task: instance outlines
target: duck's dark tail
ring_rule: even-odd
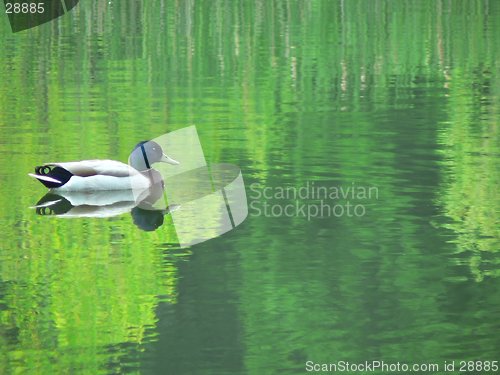
[[[45,165],[35,167],[35,174],[29,173],[28,175],[36,179],[49,189],[53,188],[57,188],[61,187],[68,182],[73,175],[72,173],[63,168],[55,166],[49,166]]]

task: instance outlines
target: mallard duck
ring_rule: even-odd
[[[175,165],[180,163],[166,155],[159,144],[154,141],[141,141],[134,148],[129,158],[129,165],[118,161],[110,160],[87,160],[75,162],[48,163],[35,167],[35,174],[29,172],[29,176],[35,178],[52,191],[81,191],[147,189],[161,178],[160,174],[152,169],[151,165],[157,162],[163,162]]]

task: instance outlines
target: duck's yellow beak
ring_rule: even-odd
[[[169,157],[168,155],[164,154],[163,153],[161,160],[160,158],[160,162],[163,162],[174,165],[178,165],[181,164],[177,161]]]

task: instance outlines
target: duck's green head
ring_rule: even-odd
[[[153,141],[140,141],[134,148],[130,156],[129,160],[129,164],[134,168],[140,171],[146,170],[150,169],[152,164],[159,162],[163,162],[175,165],[179,165],[179,162],[171,158],[165,154],[161,146],[157,142]]]

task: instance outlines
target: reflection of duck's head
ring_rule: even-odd
[[[164,210],[155,210],[145,209],[137,206],[132,209],[131,212],[134,224],[139,228],[145,231],[153,231],[163,225],[164,219],[164,215],[168,214],[180,208],[180,205],[170,205]]]
[[[144,171],[150,169],[152,164],[158,162],[163,162],[175,165],[179,165],[179,162],[171,158],[165,154],[161,146],[157,142],[153,141],[140,141],[134,148],[129,158],[129,164],[134,168],[139,171]]]

